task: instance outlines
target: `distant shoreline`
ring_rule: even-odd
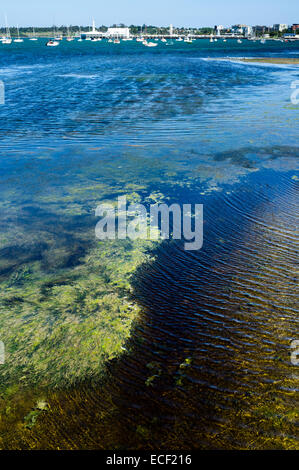
[[[236,59],[244,62],[253,62],[279,64],[299,64],[299,58],[276,58],[270,57],[268,58],[244,58]]]
[[[287,65],[299,65],[299,57],[297,58],[290,58],[260,57],[217,57],[213,58],[209,57],[210,58],[205,58],[205,60],[228,61],[240,62],[249,63],[256,63],[275,64],[280,65],[278,64]]]

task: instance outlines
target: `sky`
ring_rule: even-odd
[[[277,23],[283,23],[288,24],[299,23],[299,0],[151,0],[146,2],[138,0],[10,0],[1,0],[0,5],[0,25],[5,23],[5,14],[7,15],[9,25],[32,26],[50,26],[55,23],[58,27],[63,24],[90,25],[93,17],[98,25],[109,25],[121,23],[128,24],[166,25],[198,27],[205,26],[241,24],[255,25],[260,24],[271,25]]]

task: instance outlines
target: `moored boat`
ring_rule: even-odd
[[[67,35],[66,39],[69,43],[70,42],[74,40],[74,38],[70,32],[69,26],[67,29]]]
[[[12,39],[10,38],[4,37],[6,38],[2,38],[1,42],[3,43],[1,44],[10,44],[12,43]]]
[[[47,47],[55,47],[59,46],[59,41],[55,40],[49,40],[46,44]]]
[[[35,30],[36,29],[32,28],[33,32],[33,36],[30,38],[28,39],[31,41],[37,41],[38,40],[35,36]]]
[[[144,41],[143,44],[148,47],[155,47],[159,45],[155,42],[150,42]]]
[[[14,40],[15,43],[22,43],[23,41],[22,37],[21,39],[20,37],[19,28],[17,25],[17,31],[18,37],[15,39]]]
[[[7,20],[7,18],[5,15],[6,31],[6,36],[2,38],[1,43],[2,41],[2,44],[10,44],[12,43],[11,34],[10,36],[10,31]]]

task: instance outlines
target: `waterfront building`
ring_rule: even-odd
[[[247,25],[239,24],[231,26],[231,29],[233,34],[237,34],[241,35],[245,33],[245,28],[247,28]]]
[[[257,25],[253,27],[253,32],[255,36],[260,36],[270,32],[270,28],[268,26],[262,25]]]
[[[91,30],[86,32],[82,32],[81,36],[84,38],[103,38],[107,37],[112,38],[129,38],[130,36],[130,29],[127,27],[109,27],[107,31],[108,32],[103,32],[96,29],[95,25],[95,21],[93,19]]]
[[[274,24],[273,26],[273,30],[278,32],[282,32],[288,29],[288,25],[286,24]]]
[[[130,37],[130,29],[127,27],[110,27],[105,35],[109,37],[128,38]]]

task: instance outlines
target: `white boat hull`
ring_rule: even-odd
[[[153,42],[146,43],[144,42],[143,44],[148,47],[156,47],[159,45],[157,43],[153,43]]]
[[[59,46],[59,42],[57,41],[50,41],[45,45],[48,47],[55,47]]]

